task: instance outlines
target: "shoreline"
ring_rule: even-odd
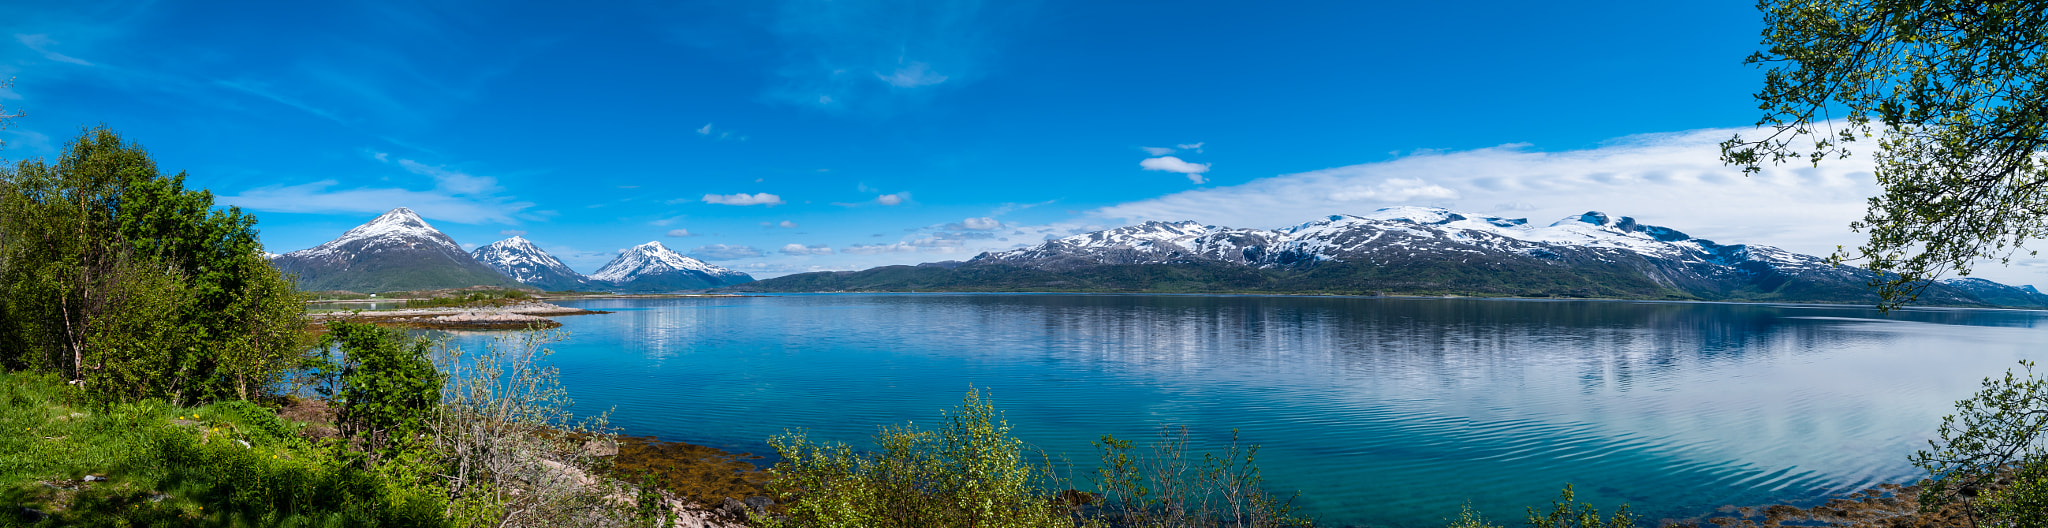
[[[563,326],[551,317],[579,315],[607,314],[612,312],[570,308],[543,302],[530,302],[503,306],[415,308],[368,311],[328,311],[307,313],[309,322],[317,324],[332,321],[345,321],[423,329],[448,330],[523,330],[531,328],[551,329]]]

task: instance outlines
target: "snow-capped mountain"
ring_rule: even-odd
[[[474,259],[518,282],[552,291],[580,289],[588,284],[588,279],[521,236],[514,236],[476,249],[471,253]]]
[[[475,260],[449,237],[431,226],[410,209],[398,207],[346,232],[338,238],[314,247],[279,255],[270,260],[273,266],[288,274],[296,275],[301,290],[346,290],[362,292],[375,292],[468,287],[477,285],[520,286],[517,282]]]
[[[751,276],[676,253],[655,240],[626,250],[588,278],[593,281],[605,283],[617,292],[658,292],[701,289],[744,283],[754,281]]]
[[[1375,292],[1769,301],[1869,302],[1876,299],[1867,286],[1875,274],[1859,268],[1834,266],[1824,259],[1763,245],[1724,244],[1594,211],[1546,224],[1425,207],[1394,207],[1362,215],[1332,215],[1283,229],[1245,229],[1184,222],[1152,222],[1059,238],[1030,247],[982,254],[954,266],[928,266],[882,273],[797,274],[743,287],[770,292],[785,285],[794,290],[883,290],[902,289],[1025,290]],[[2025,306],[2048,307],[2048,295],[1987,281],[1946,281],[1929,288],[1919,300],[1927,304]]]

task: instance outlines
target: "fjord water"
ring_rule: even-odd
[[[1264,445],[1257,460],[1271,489],[1302,492],[1295,503],[1330,526],[1440,526],[1466,501],[1500,524],[1517,525],[1525,507],[1545,505],[1566,482],[1604,510],[1626,501],[1649,520],[1700,517],[1720,506],[1805,501],[1919,477],[1906,458],[1929,438],[1943,415],[1982,380],[2039,354],[2048,314],[2022,311],[1911,309],[1884,314],[1864,307],[1641,302],[1232,296],[904,294],[590,300],[564,304],[616,313],[560,318],[571,337],[552,346],[565,383],[583,413],[615,408],[612,422],[628,432],[766,454],[765,438],[792,428],[865,447],[877,424],[934,423],[972,386],[989,390],[1021,439],[1074,461],[1076,475],[1086,475],[1098,435],[1152,439],[1161,425],[1188,426],[1197,449],[1216,449],[1236,428],[1245,442]],[[468,334],[457,341],[472,347],[483,337]]]

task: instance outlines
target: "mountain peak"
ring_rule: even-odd
[[[344,289],[360,291],[382,291],[460,287],[476,285],[517,285],[507,277],[476,261],[449,236],[437,230],[409,208],[398,207],[347,231],[337,238],[311,248],[291,252],[271,260],[280,270],[298,275],[302,287],[315,290]]]
[[[613,260],[589,276],[590,280],[612,283],[627,291],[668,291],[705,288],[751,281],[748,275],[682,255],[666,247],[658,241],[651,241],[624,250]]]
[[[587,282],[586,278],[526,239],[516,235],[476,249],[471,255],[475,260],[522,283],[550,290],[578,289]]]

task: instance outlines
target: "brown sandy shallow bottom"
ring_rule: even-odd
[[[752,497],[769,495],[765,487],[771,476],[752,462],[763,457],[747,453],[734,453],[716,448],[685,443],[660,440],[654,437],[621,435],[618,439],[618,453],[611,460],[609,471],[612,477],[628,482],[641,483],[651,476],[655,485],[706,509],[715,508],[727,498],[742,500]]]
[[[1722,506],[1702,521],[1664,519],[1657,524],[1666,526],[1688,526],[1702,528],[1844,527],[1849,528],[1910,528],[1967,527],[1971,525],[1965,506],[1960,503],[1952,503],[1934,512],[1919,512],[1921,485],[1884,484],[1880,486],[1850,494],[1845,498],[1830,499],[1824,503],[1804,508],[1786,504],[1757,507]]]

